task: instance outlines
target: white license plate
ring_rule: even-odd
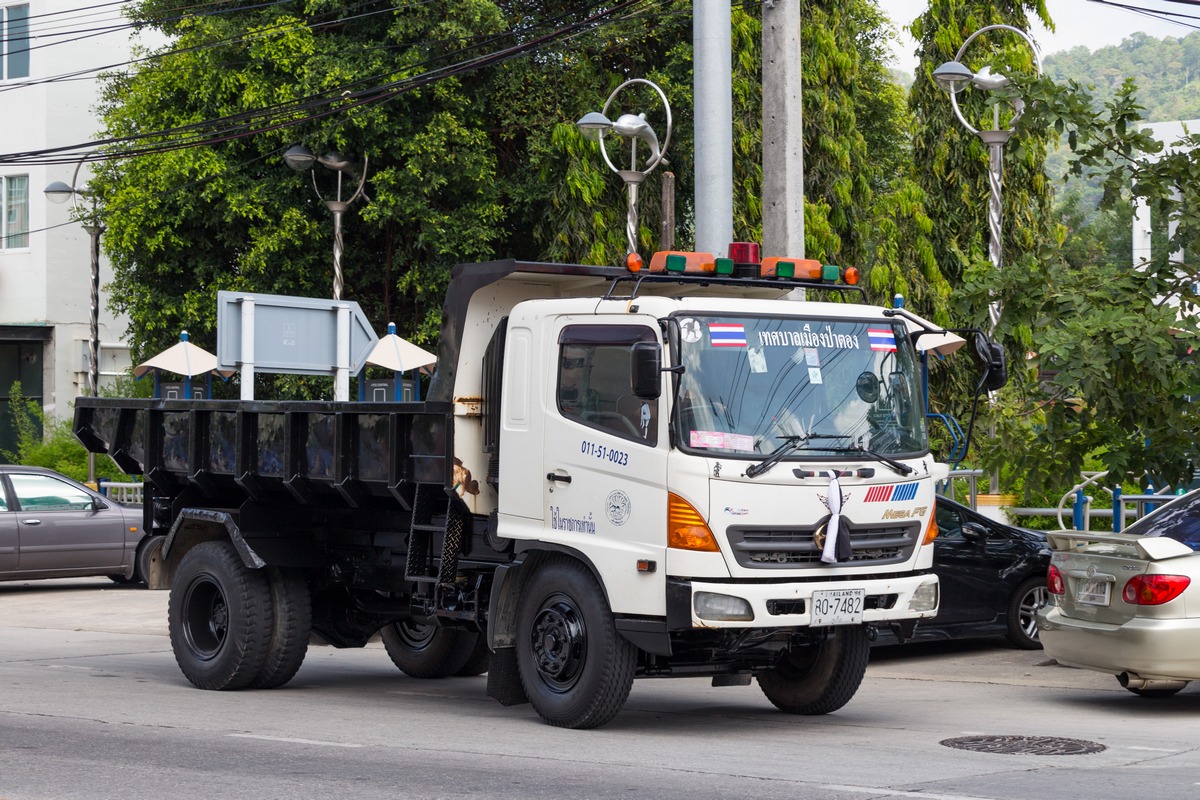
[[[826,626],[860,624],[863,620],[863,610],[865,598],[865,589],[820,590],[813,592],[812,599],[811,626]]]
[[[1080,581],[1077,585],[1075,596],[1076,602],[1082,604],[1102,606],[1110,605],[1111,582],[1106,581],[1086,579]]]

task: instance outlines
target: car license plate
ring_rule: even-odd
[[[812,601],[811,626],[826,626],[860,624],[863,620],[863,611],[865,596],[865,589],[820,590],[812,592]]]
[[[1076,603],[1101,606],[1108,606],[1110,602],[1111,583],[1099,580],[1085,579],[1078,583],[1075,594]]]

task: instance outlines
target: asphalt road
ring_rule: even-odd
[[[793,717],[776,712],[755,686],[713,688],[703,679],[637,681],[625,710],[610,725],[596,731],[567,731],[544,726],[528,705],[505,708],[486,697],[484,677],[421,682],[398,673],[378,643],[356,651],[314,646],[296,678],[282,690],[226,693],[197,691],[179,674],[165,633],[166,593],[119,587],[103,581],[76,580],[0,584],[0,800],[136,798],[672,798],[839,799],[918,797],[928,800],[1120,800],[1147,795],[1162,800],[1200,796],[1200,687],[1192,686],[1168,701],[1151,701],[1123,691],[1112,677],[1056,666],[1039,651],[1014,651],[999,641],[876,648],[861,691],[843,710],[821,717]],[[1040,743],[1059,753],[1081,742],[1098,753],[1041,755],[962,750],[944,742],[983,737],[1010,751]]]

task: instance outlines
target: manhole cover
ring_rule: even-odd
[[[944,746],[971,751],[1004,754],[1041,755],[1081,755],[1097,753],[1107,749],[1104,745],[1088,741],[1061,737],[977,735],[947,739],[940,742]]]

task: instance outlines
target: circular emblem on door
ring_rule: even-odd
[[[614,490],[607,497],[605,503],[606,516],[611,523],[616,526],[621,526],[627,522],[631,513],[631,501],[628,495],[620,490]]]
[[[1086,570],[1086,574],[1088,578],[1094,578],[1096,573],[1096,569],[1094,565],[1089,565]]]

